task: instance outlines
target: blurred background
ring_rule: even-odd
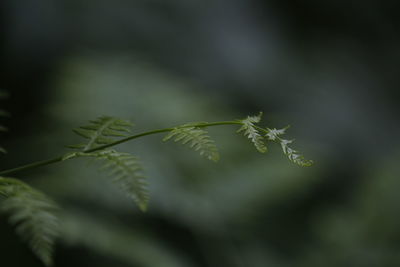
[[[298,167],[288,161],[277,146],[271,143],[268,155],[260,154],[230,126],[209,129],[220,149],[221,161],[216,164],[206,161],[185,147],[161,143],[162,136],[151,136],[119,146],[119,150],[130,152],[140,157],[146,169],[151,195],[149,211],[144,213],[112,187],[96,167],[81,161],[68,162],[18,174],[19,178],[42,190],[55,199],[63,207],[63,227],[55,257],[56,266],[222,267],[400,266],[400,187],[398,103],[400,75],[399,1],[300,1],[222,0],[206,1],[184,0],[119,0],[113,1],[57,0],[1,0],[0,8],[0,88],[10,93],[10,99],[0,103],[12,114],[12,118],[1,121],[11,129],[0,141],[9,153],[1,158],[1,170],[64,153],[66,145],[76,143],[79,139],[70,130],[100,115],[114,115],[136,122],[135,132],[166,127],[192,121],[212,121],[238,119],[264,111],[264,124],[269,127],[283,127],[290,124],[289,136],[297,139],[296,148],[317,163],[311,168]],[[5,215],[0,216],[0,251],[2,266],[42,266],[8,224]]]

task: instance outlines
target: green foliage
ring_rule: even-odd
[[[122,119],[107,116],[103,116],[91,122],[91,124],[74,129],[75,133],[89,140],[87,144],[81,144],[68,146],[75,149],[81,149],[84,153],[69,153],[62,159],[66,160],[75,157],[90,157],[106,162],[101,170],[108,170],[109,175],[112,179],[128,196],[134,200],[142,211],[146,211],[149,198],[143,170],[140,163],[136,157],[128,153],[123,153],[112,150],[105,150],[101,149],[101,145],[109,145],[116,141],[115,137],[127,137],[127,133],[130,133],[130,128],[134,125],[130,122]],[[88,153],[91,150],[96,150],[96,148],[100,150]]]
[[[256,116],[248,116],[246,119],[240,120],[241,125],[242,124],[241,128],[237,131],[238,133],[243,132],[243,134],[249,138],[259,152],[264,153],[268,152],[267,151],[267,147],[264,142],[264,140],[258,129],[254,126],[261,121],[262,116],[262,112],[261,112]]]
[[[9,214],[9,222],[16,227],[16,232],[20,235],[23,240],[29,244],[32,250],[42,261],[46,266],[52,266],[52,256],[54,243],[59,231],[59,222],[56,215],[57,209],[57,205],[45,195],[26,184],[18,180],[11,178],[6,178],[0,177],[0,211]]]
[[[240,125],[239,133],[243,132],[245,136],[249,138],[259,152],[263,153],[267,152],[266,141],[279,142],[285,155],[293,162],[301,166],[310,166],[313,162],[305,159],[299,152],[289,147],[292,142],[281,138],[287,128],[278,130],[276,129],[262,128],[257,125],[261,120],[262,112],[255,116],[249,116],[245,119],[232,121],[210,123],[204,122],[186,124],[172,128],[167,128],[150,131],[134,135],[128,135],[133,124],[125,120],[107,116],[100,117],[86,125],[75,129],[74,132],[88,140],[88,142],[69,147],[80,150],[49,160],[41,161],[1,172],[2,175],[80,157],[87,157],[104,162],[101,170],[108,173],[112,180],[126,195],[134,200],[143,212],[147,209],[149,198],[145,176],[143,174],[143,169],[137,157],[127,153],[118,152],[108,148],[121,143],[151,134],[167,133],[163,141],[173,140],[189,146],[206,158],[215,162],[219,160],[219,153],[214,141],[210,137],[205,129],[206,127],[226,125]],[[0,205],[0,211],[10,213],[10,222],[16,226],[17,233],[28,243],[35,254],[49,267],[52,263],[52,252],[54,243],[58,233],[58,220],[55,213],[57,206],[44,195],[19,180],[0,177],[0,195],[4,198]],[[6,114],[0,111],[0,116]]]
[[[107,171],[109,175],[112,179],[126,195],[134,200],[142,211],[146,211],[149,198],[147,187],[146,178],[143,174],[143,169],[137,157],[134,156],[128,153],[123,153],[112,150],[104,150],[90,153],[75,153],[75,156],[88,157],[105,162],[101,169]]]
[[[194,124],[187,124],[175,128],[171,131],[164,137],[163,141],[167,141],[173,138],[175,142],[181,141],[182,144],[188,144],[192,148],[197,151],[199,151],[200,155],[212,161],[216,162],[220,159],[219,153],[214,141],[207,134],[209,133],[203,129],[198,127],[190,126]]]
[[[303,167],[307,167],[313,165],[313,161],[305,159],[298,151],[291,148],[288,145],[294,142],[294,140],[289,140],[281,138],[280,136],[284,135],[289,126],[282,129],[271,128],[262,128],[256,125],[261,121],[262,113],[261,111],[257,116],[249,116],[245,119],[237,121],[242,125],[238,132],[244,132],[244,135],[248,137],[253,143],[259,152],[263,153],[267,152],[267,148],[264,141],[271,141],[276,142],[280,144],[284,154],[288,157],[289,160],[298,165]],[[264,135],[263,137],[262,132]]]
[[[106,145],[111,143],[115,141],[114,137],[126,137],[130,133],[130,129],[133,125],[130,121],[124,120],[108,116],[102,116],[90,122],[90,124],[74,129],[75,133],[89,140],[88,143],[84,143],[75,145],[68,146],[71,148],[78,149],[83,151],[87,151],[102,145]]]
[[[299,154],[299,151],[293,149],[288,146],[290,144],[294,142],[294,140],[290,140],[282,139],[280,136],[285,134],[286,130],[290,127],[285,127],[287,128],[279,129],[272,129],[266,128],[267,132],[265,136],[268,140],[278,142],[281,146],[284,153],[289,159],[291,161],[296,164],[301,166],[306,167],[313,165],[313,161],[305,159],[303,155]]]

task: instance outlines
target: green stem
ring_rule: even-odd
[[[112,143],[97,147],[83,152],[84,153],[89,153],[101,150],[121,144],[127,142],[131,140],[150,135],[167,132],[172,131],[175,127],[171,128],[167,128],[154,130],[130,136],[119,140]],[[57,157],[45,160],[35,162],[18,167],[2,171],[0,171],[0,176],[12,174],[26,170],[48,165],[56,163],[61,162],[65,159],[63,155]],[[239,125],[243,124],[239,121],[221,121],[223,122],[203,123],[191,124],[185,127],[208,127],[224,125]]]

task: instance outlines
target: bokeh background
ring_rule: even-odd
[[[160,142],[162,136],[152,136],[119,146],[119,150],[132,152],[141,158],[147,171],[151,195],[149,211],[144,214],[112,187],[96,167],[80,161],[68,162],[22,173],[18,177],[51,195],[63,207],[63,231],[57,245],[55,258],[56,266],[222,267],[400,266],[400,185],[398,104],[400,75],[399,1],[354,1],[217,0],[211,1],[181,0],[118,0],[114,1],[62,0],[0,0],[0,88],[10,92],[10,99],[0,104],[14,115],[3,122],[10,130],[0,141],[10,152],[0,160],[2,169],[57,155],[65,151],[65,145],[77,143],[78,138],[70,130],[100,115],[112,115],[130,119],[136,123],[135,132],[175,125],[191,121],[215,121],[241,118],[264,111],[264,123],[269,127],[292,126],[288,135],[297,139],[295,147],[317,163],[312,168],[300,168],[290,163],[274,144],[267,155],[260,154],[230,126],[209,129],[219,146],[222,158],[217,164],[204,160],[187,148]],[[0,218],[0,248],[1,266],[41,266],[25,245],[21,243],[3,214]]]

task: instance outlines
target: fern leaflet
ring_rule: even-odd
[[[287,129],[290,127],[288,125],[288,127],[281,129],[274,129],[276,128],[271,129],[267,128],[263,130],[267,131],[265,136],[268,140],[277,142],[280,144],[284,154],[288,157],[289,160],[296,164],[301,166],[306,167],[313,165],[313,161],[305,159],[301,154],[298,153],[300,152],[289,147],[289,143],[290,144],[294,142],[294,140],[287,140],[280,137],[280,136],[285,134]]]
[[[249,116],[245,119],[239,121],[243,124],[242,125],[241,128],[237,131],[238,133],[243,132],[245,136],[247,136],[252,142],[258,151],[262,153],[266,153],[267,151],[267,147],[264,142],[263,138],[259,131],[255,125],[256,124],[260,122],[262,116],[262,112],[261,112],[256,116]]]
[[[115,183],[119,185],[120,189],[126,193],[126,195],[134,200],[142,211],[146,211],[149,199],[149,196],[147,188],[146,178],[143,174],[143,169],[137,157],[134,156],[128,153],[123,153],[112,150],[105,150],[101,151],[88,153],[75,153],[73,156],[91,157],[106,162],[100,170],[108,170],[109,175]]]
[[[17,234],[20,235],[23,240],[29,244],[32,250],[41,260],[47,266],[52,266],[52,256],[54,244],[59,232],[59,221],[55,214],[58,208],[55,203],[43,194],[24,183],[18,180],[11,178],[6,178],[0,177],[0,196],[2,200],[0,203],[0,211],[10,214],[9,220],[11,224],[15,225]]]
[[[133,125],[131,122],[117,118],[112,117],[108,116],[102,116],[90,122],[91,124],[74,129],[75,133],[89,140],[87,144],[80,144],[68,146],[71,148],[78,149],[83,151],[87,151],[91,149],[95,148],[99,146],[109,144],[115,141],[112,137],[126,137],[129,132],[130,134],[130,129]]]
[[[191,126],[189,126],[193,124],[187,124],[175,128],[171,131],[164,137],[163,141],[167,141],[174,138],[174,141],[177,142],[181,141],[183,145],[184,144],[189,144],[190,147],[200,152],[200,155],[205,157],[210,160],[217,162],[220,156],[217,148],[213,140],[207,134],[208,132],[202,128]]]
[[[295,140],[293,140],[279,139],[282,149],[284,153],[289,159],[289,160],[298,165],[305,167],[309,167],[309,166],[313,165],[313,162],[314,161],[305,159],[303,155],[299,154],[299,151],[293,149],[288,146],[290,144]]]

